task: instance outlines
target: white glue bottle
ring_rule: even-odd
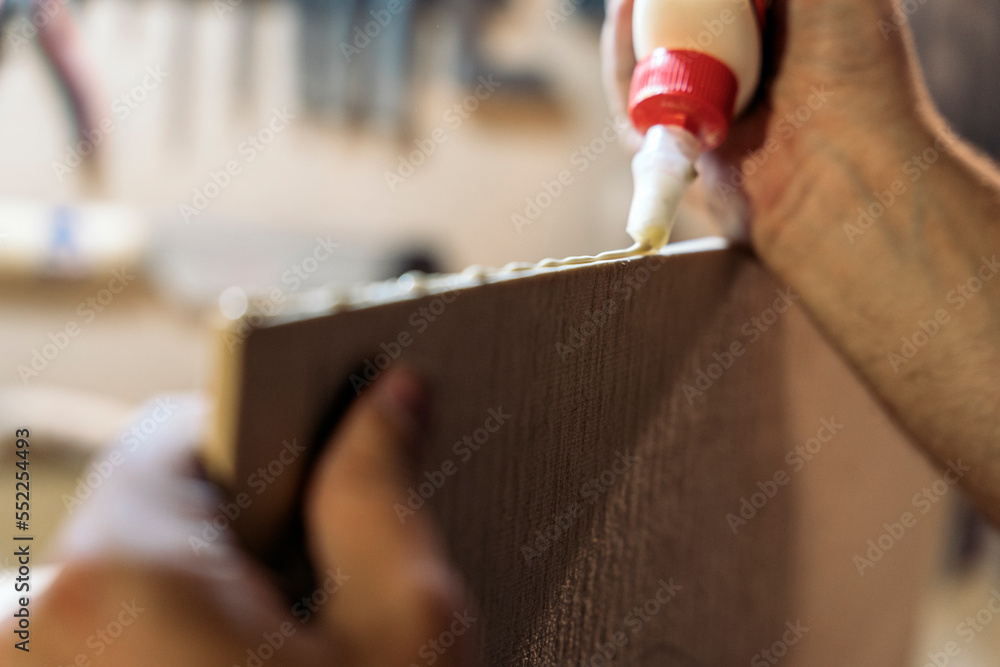
[[[633,14],[633,41],[637,64],[632,77],[629,99],[629,115],[634,126],[646,137],[632,162],[634,193],[626,230],[636,242],[653,250],[662,247],[668,240],[682,195],[695,176],[694,163],[700,153],[717,147],[725,137],[733,117],[744,110],[754,93],[760,77],[762,29],[767,0],[635,0]]]

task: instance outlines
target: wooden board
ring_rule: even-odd
[[[704,665],[769,664],[760,651],[789,652],[782,665],[905,664],[923,581],[929,569],[940,525],[939,507],[924,516],[862,577],[854,560],[903,512],[934,474],[809,323],[795,297],[739,250],[680,244],[665,254],[556,271],[257,329],[234,352],[224,351],[218,432],[210,454],[213,468],[233,492],[244,490],[253,471],[275,459],[284,441],[314,443],[329,429],[350,391],[349,375],[384,361],[407,332],[399,357],[428,371],[436,388],[438,414],[423,468],[432,480],[449,460],[456,471],[422,489],[444,526],[451,552],[482,608],[481,631],[488,665]],[[239,529],[258,550],[288,534],[297,486],[306,463],[304,455],[277,478],[239,520]],[[669,602],[664,583],[678,585]],[[809,631],[785,632],[797,623]]]

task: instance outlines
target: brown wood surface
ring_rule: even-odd
[[[283,441],[314,442],[332,401],[352,372],[405,331],[413,335],[401,358],[428,371],[436,390],[437,417],[422,470],[434,473],[449,459],[456,467],[423,509],[441,517],[451,552],[480,606],[479,631],[489,665],[764,665],[757,653],[782,639],[787,622],[808,628],[779,664],[810,665],[905,665],[917,605],[934,552],[943,507],[920,515],[911,498],[936,476],[817,333],[796,301],[785,313],[769,312],[784,290],[745,253],[728,249],[603,263],[464,289],[422,333],[412,322],[439,297],[432,296],[257,329],[235,353],[224,351],[219,430],[211,452],[214,469],[238,493],[255,470],[275,458]],[[278,538],[286,524],[302,466],[296,465],[277,478],[240,517],[239,530],[257,547]],[[862,578],[852,560],[908,509],[918,521]],[[779,472],[789,478],[735,535],[727,517]],[[815,436],[826,418],[844,426],[797,472],[786,456]],[[491,408],[511,416],[471,457],[454,445],[484,426]],[[702,395],[690,395],[701,371],[715,375],[735,342],[743,350]],[[670,601],[636,614],[661,588],[661,580],[681,586]],[[616,639],[615,656],[602,663],[598,650]],[[616,463],[625,455],[637,459],[628,467]]]

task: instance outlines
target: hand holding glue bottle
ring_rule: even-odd
[[[694,164],[700,154],[718,147],[726,136],[731,121],[747,107],[759,83],[761,64],[761,37],[768,0],[634,0],[630,41],[637,64],[632,74],[628,100],[628,113],[634,127],[643,135],[641,147],[632,162],[634,192],[626,230],[636,243],[648,249],[658,249],[668,242],[681,197],[696,175]]]

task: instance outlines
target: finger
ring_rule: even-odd
[[[322,457],[308,491],[306,513],[314,562],[325,576],[338,575],[342,585],[323,618],[346,665],[353,667],[394,667],[426,662],[426,652],[432,652],[438,665],[469,665],[473,618],[463,608],[460,582],[447,562],[441,540],[428,513],[409,511],[406,494],[412,483],[416,446],[427,419],[428,393],[420,378],[408,370],[395,370],[385,375],[353,406]]]
[[[628,97],[632,74],[636,64],[633,47],[632,34],[632,22],[633,0],[612,0],[607,7],[607,14],[601,33],[602,81],[611,111],[617,118],[623,118],[627,115]]]

